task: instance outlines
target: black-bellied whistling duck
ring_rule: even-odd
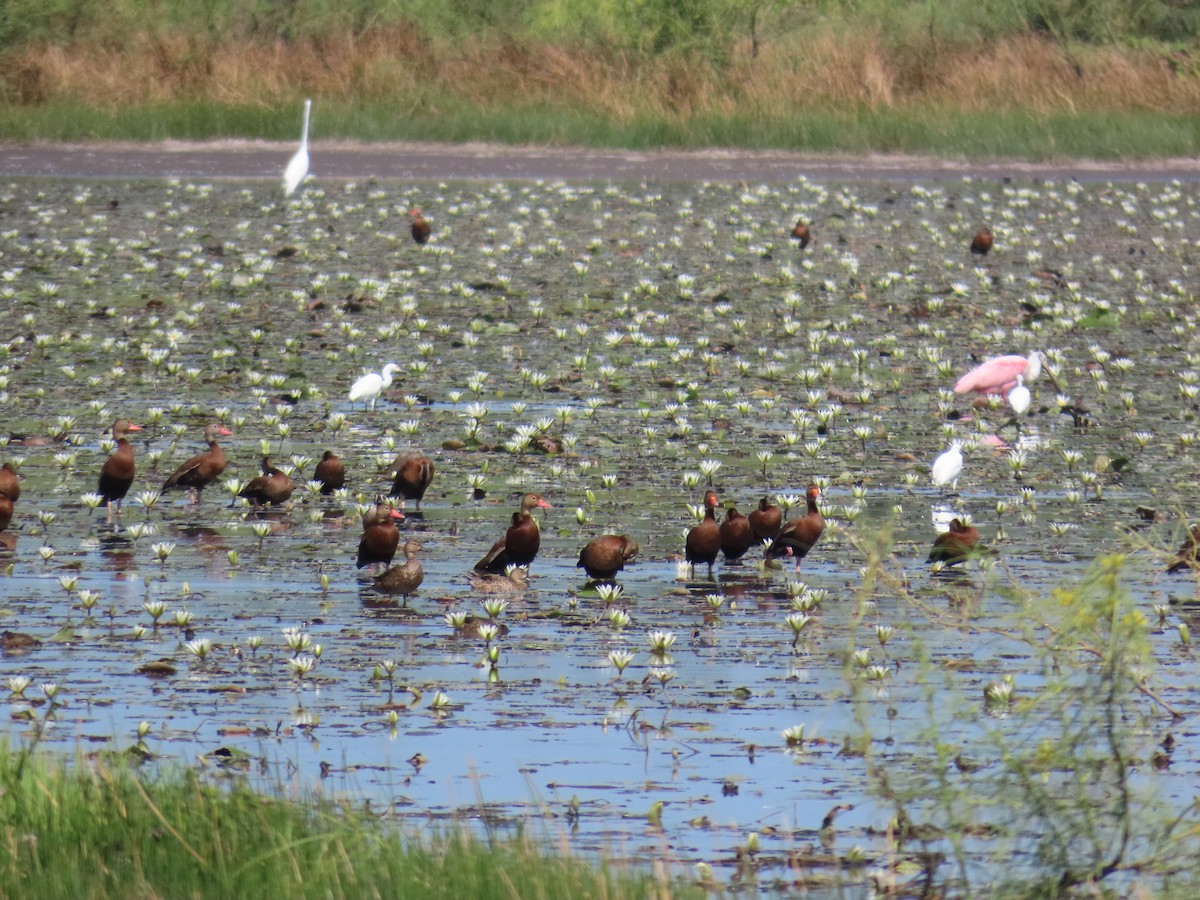
[[[423,217],[420,208],[414,208],[410,210],[411,224],[411,234],[414,241],[419,244],[423,245],[427,243],[432,233],[432,229],[430,225]]]
[[[238,496],[250,500],[253,506],[282,504],[288,500],[293,492],[294,486],[290,477],[279,469],[271,465],[268,457],[264,456],[261,465],[262,475],[253,479],[243,487]]]
[[[811,240],[811,233],[808,224],[801,219],[797,221],[794,227],[790,233],[791,238],[799,244],[800,249],[805,249],[809,244]]]
[[[203,489],[222,474],[227,465],[225,454],[217,441],[217,437],[233,435],[231,431],[218,423],[210,423],[205,430],[204,437],[209,449],[184,462],[167,480],[162,487],[162,494],[177,487],[183,487],[194,493],[192,502],[198,503]]]
[[[320,494],[325,495],[330,494],[344,486],[345,480],[345,468],[342,459],[330,450],[326,450],[317,465],[314,474],[314,480],[321,483]]]
[[[396,523],[404,518],[403,514],[393,508],[381,494],[376,499],[376,504],[365,512],[362,518],[363,532],[358,549],[356,567],[361,568],[381,563],[390,565],[395,555],[399,542],[400,533]]]
[[[973,255],[980,256],[986,256],[993,247],[994,243],[994,235],[990,228],[983,226],[974,236],[970,245],[970,251]]]
[[[710,490],[704,495],[705,518],[688,532],[685,544],[685,559],[693,568],[699,563],[707,564],[711,578],[713,565],[721,548],[721,535],[715,515],[715,509],[718,501],[715,491]]]
[[[0,468],[0,493],[5,495],[14,502],[18,500],[21,492],[19,475],[11,463],[6,462]]]
[[[737,561],[746,553],[754,542],[755,537],[747,517],[740,513],[732,504],[727,510],[726,517],[719,527],[721,550],[727,562]]]
[[[112,435],[116,442],[116,448],[103,464],[99,478],[98,491],[106,502],[111,516],[114,501],[119,514],[122,501],[129,491],[135,476],[135,463],[133,446],[125,437],[125,433],[141,431],[141,427],[123,419],[115,422],[112,427]]]
[[[806,490],[807,506],[807,514],[784,524],[779,534],[767,549],[766,554],[768,558],[794,557],[796,561],[796,571],[799,571],[801,561],[818,541],[824,529],[824,520],[816,504],[821,492],[816,484],[810,484]]]
[[[927,560],[928,563],[942,563],[947,566],[958,564],[967,560],[972,550],[976,547],[979,537],[978,529],[965,523],[956,517],[950,522],[949,530],[938,535]]]
[[[1189,534],[1179,549],[1176,555],[1167,568],[1167,572],[1172,573],[1186,568],[1200,569],[1200,563],[1197,559],[1197,552],[1200,547],[1200,525],[1192,525]]]
[[[534,559],[540,547],[540,530],[531,512],[536,508],[549,509],[550,505],[537,494],[528,493],[523,496],[518,512],[513,513],[510,526],[503,537],[496,542],[488,553],[474,567],[475,571],[497,574],[503,574],[509,565],[528,566]]]
[[[638,554],[639,548],[637,542],[625,535],[604,535],[591,541],[581,550],[576,567],[583,568],[589,577],[597,581],[612,581],[618,572]]]
[[[396,473],[390,493],[391,497],[398,497],[404,500],[415,500],[418,511],[421,501],[434,475],[435,469],[433,462],[427,457],[415,451],[410,451],[398,455],[391,467]]]
[[[783,523],[783,517],[782,510],[770,502],[767,497],[762,497],[759,502],[758,508],[750,513],[747,518],[756,539],[760,542],[773,540],[778,535]]]
[[[4,531],[10,524],[14,514],[14,504],[12,498],[5,494],[0,493],[0,532]]]
[[[402,548],[405,555],[405,562],[398,566],[391,567],[375,578],[374,587],[383,592],[403,595],[403,601],[406,606],[408,596],[416,591],[423,581],[424,573],[422,565],[416,555],[423,545],[411,539],[406,541]]]

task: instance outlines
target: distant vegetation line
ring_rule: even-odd
[[[320,0],[158,0],[9,0],[0,7],[0,137],[292,137],[301,97],[315,98],[314,138],[406,139],[419,137],[637,146],[732,145],[857,152],[901,149],[975,155],[1154,156],[1198,152],[1200,135],[1200,5],[1188,0],[912,0],[412,0],[403,4]]]

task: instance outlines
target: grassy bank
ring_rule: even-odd
[[[317,98],[316,138],[488,140],[638,147],[727,145],[829,151],[903,151],[1022,156],[1155,156],[1200,152],[1200,12],[1167,0],[1140,4],[1140,19],[1098,0],[1027,3],[746,2],[742,0],[690,0],[686,3],[552,0],[509,0],[496,6],[459,0],[394,8],[364,3],[325,8],[316,0],[242,8],[162,1],[151,18],[140,3],[105,4],[103,16],[86,0],[65,0],[58,4],[28,4],[27,18],[0,14],[0,136],[12,138],[295,137],[301,98]]]
[[[121,760],[65,766],[36,759],[18,771],[19,754],[0,747],[0,892],[6,897],[410,897],[533,898],[548,897],[663,898],[704,894],[645,876],[619,875],[558,854],[542,854],[518,840],[490,848],[472,839],[455,835],[419,841],[403,839],[392,825],[377,820],[357,808],[299,804],[269,799],[245,789],[215,790],[185,773],[148,781],[129,773]]]

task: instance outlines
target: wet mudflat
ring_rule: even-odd
[[[9,698],[9,738],[89,753],[115,751],[308,794],[356,798],[415,826],[452,821],[537,834],[621,858],[712,865],[716,880],[811,886],[955,876],[946,840],[898,846],[887,831],[893,808],[872,798],[869,769],[927,764],[931,705],[956,709],[945,726],[975,760],[1010,719],[983,692],[1012,675],[1018,694],[1034,695],[1050,675],[1021,628],[1048,616],[1054,589],[1079,584],[1100,556],[1129,551],[1121,581],[1145,619],[1157,665],[1147,682],[1167,709],[1146,698],[1153,745],[1172,733],[1168,765],[1135,771],[1182,809],[1196,780],[1195,659],[1178,631],[1194,617],[1194,577],[1163,572],[1200,502],[1196,481],[1195,186],[1173,182],[799,181],[786,184],[536,182],[312,183],[288,201],[273,182],[11,180],[0,192],[1,367],[10,439],[3,454],[24,476],[6,546],[0,630],[34,638],[5,637],[4,673],[31,682]],[[767,495],[802,513],[806,485],[819,484],[826,531],[802,564],[765,565],[757,548],[739,565],[681,566],[684,536],[707,487],[746,513]],[[377,593],[354,563],[364,510],[392,484],[386,469],[406,449],[427,453],[438,470],[418,514],[410,501],[402,532],[420,541],[425,581],[408,603]],[[529,584],[489,611],[466,574],[503,532],[526,490],[548,500]],[[990,355],[1047,353],[1029,414],[950,393],[956,376]],[[138,476],[117,520],[89,507],[114,419],[131,419]],[[155,493],[178,464],[199,451],[209,422],[222,422],[230,466],[193,507],[183,493]],[[604,597],[574,565],[582,544],[606,532],[632,535],[642,551]],[[970,518],[993,553],[938,574],[924,562],[935,537],[954,517]],[[233,498],[266,452],[298,485],[284,507],[260,512]],[[393,361],[402,369],[373,410],[345,399],[351,383]],[[325,449],[347,460],[347,488],[324,497],[306,484]],[[953,438],[967,444],[957,489],[932,486],[928,468]],[[973,877],[987,881],[996,849],[983,831],[967,845]],[[410,240],[408,211],[418,205],[434,228],[428,245]],[[974,257],[967,246],[983,224],[997,234],[992,253]],[[817,240],[802,251],[787,235],[796,218],[810,222]]]

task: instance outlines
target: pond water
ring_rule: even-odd
[[[1013,675],[1019,694],[1033,695],[1053,676],[1022,626],[1034,627],[1055,588],[1078,585],[1099,556],[1128,551],[1120,581],[1144,616],[1157,666],[1147,684],[1184,722],[1145,697],[1146,745],[1173,740],[1167,766],[1135,768],[1174,809],[1188,805],[1197,774],[1195,659],[1178,631],[1195,617],[1193,576],[1163,573],[1197,506],[1196,185],[1167,182],[941,181],[820,183],[312,182],[287,201],[274,183],[31,179],[0,186],[0,370],[11,438],[3,454],[24,476],[2,564],[0,629],[37,639],[6,636],[3,674],[32,680],[9,700],[8,740],[88,753],[141,746],[150,765],[190,765],[296,795],[356,799],[418,827],[453,820],[507,833],[521,829],[582,851],[691,869],[706,862],[718,881],[812,888],[960,878],[946,840],[896,846],[870,769],[929,763],[928,724],[943,702],[949,728],[975,756],[1008,720],[981,701],[985,687]],[[707,486],[746,513],[765,495],[799,497],[816,481],[827,530],[801,566],[764,567],[756,550],[741,564],[681,569],[684,534]],[[406,448],[426,452],[437,471],[420,511],[402,524],[420,543],[425,582],[406,604],[376,593],[354,565],[362,507],[391,485],[387,467]],[[503,532],[524,491],[542,493],[541,544],[527,590],[506,594],[495,666],[479,633],[447,624],[447,612],[487,616],[466,574]],[[1049,356],[1027,417],[949,393],[957,376],[988,356],[1036,350]],[[116,522],[87,507],[116,417],[136,422],[137,479]],[[182,492],[136,500],[202,447],[204,425],[221,420],[230,467],[193,507]],[[604,532],[634,536],[642,552],[618,579],[624,593],[607,604],[574,565],[581,546]],[[299,485],[286,508],[260,513],[231,500],[226,480],[254,477],[264,443]],[[970,517],[993,554],[938,574],[924,562],[937,532],[955,516]],[[372,411],[345,399],[350,383],[392,361],[403,369]],[[326,448],[347,460],[347,491],[325,498],[303,486]],[[952,438],[969,443],[956,491],[932,486],[928,468]],[[1013,865],[984,835],[968,842],[970,879],[984,882]],[[435,230],[425,247],[408,238],[408,210],[419,205]],[[981,225],[995,231],[995,250],[978,258],[967,247]],[[811,222],[816,241],[801,251],[787,236],[797,218]],[[813,617],[796,641],[787,619],[796,603]],[[308,671],[315,647],[289,648],[284,629],[297,629],[322,651]],[[652,630],[677,638],[665,655],[651,655]],[[803,724],[804,742],[790,748],[782,732]],[[620,676],[608,654],[635,654]],[[896,629],[882,647],[875,626]],[[40,685],[58,685],[53,708]]]

